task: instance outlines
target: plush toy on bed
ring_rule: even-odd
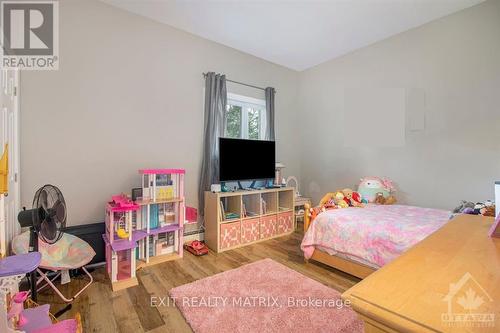
[[[342,192],[343,191],[337,191],[334,196],[334,201],[338,208],[348,208],[349,206],[349,204],[345,196]]]
[[[384,205],[390,205],[396,203],[396,200],[394,196],[393,195],[389,195],[386,199],[386,196],[385,198],[382,192],[378,192],[374,201],[375,204]]]
[[[336,192],[330,192],[326,194],[325,194],[321,200],[320,201],[318,206],[324,209],[332,208],[336,208],[334,197]]]
[[[354,191],[350,188],[346,188],[342,190],[342,192],[344,196],[344,201],[346,201],[347,202],[349,206],[356,207],[363,207],[363,205],[361,202],[361,197],[359,193]]]
[[[362,198],[367,200],[367,202],[374,203],[378,193],[382,193],[382,196],[386,199],[390,197],[392,192],[395,190],[392,181],[386,178],[374,177],[365,177],[360,180],[360,184],[358,186],[358,191]],[[394,199],[392,197],[391,201]]]

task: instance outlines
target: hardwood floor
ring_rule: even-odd
[[[71,309],[58,319],[70,318],[78,311],[81,315],[84,332],[186,332],[192,331],[178,310],[172,305],[160,305],[160,298],[166,298],[163,303],[168,303],[168,291],[172,288],[264,258],[270,258],[330,287],[342,292],[359,282],[359,279],[318,263],[306,263],[299,248],[302,238],[302,231],[296,231],[292,235],[267,241],[218,254],[211,252],[207,256],[196,257],[187,252],[182,259],[145,268],[136,273],[140,284],[135,287],[113,293],[103,268],[96,269],[92,274],[95,280],[88,290],[75,301]],[[50,291],[44,291],[39,296],[39,304],[50,303],[53,314],[65,305]],[[69,292],[85,283],[84,278],[73,278],[70,284],[62,286],[63,292]],[[152,296],[156,297],[157,306],[151,306]]]

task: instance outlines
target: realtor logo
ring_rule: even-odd
[[[459,327],[493,327],[495,324],[495,313],[488,311],[493,300],[490,296],[478,282],[474,278],[468,271],[457,283],[450,283],[448,294],[442,300],[447,303],[448,309],[447,313],[441,315],[442,322],[447,326]]]
[[[58,69],[58,1],[1,1],[1,21],[2,67],[9,69],[46,70],[53,70]]]

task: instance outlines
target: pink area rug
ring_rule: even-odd
[[[170,295],[195,333],[254,332],[327,332],[358,333],[363,332],[363,324],[352,309],[343,304],[338,292],[270,259],[265,259],[172,289]]]

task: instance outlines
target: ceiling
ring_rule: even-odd
[[[485,0],[287,0],[225,0],[101,0],[109,4],[152,19],[283,66],[300,71],[314,66],[404,31],[482,2]]]

